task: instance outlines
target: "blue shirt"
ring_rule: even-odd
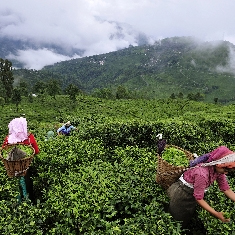
[[[64,134],[68,134],[72,131],[71,130],[77,129],[73,126],[71,124],[70,126],[66,128],[66,126],[64,125],[58,129],[57,132],[58,133],[62,132]]]

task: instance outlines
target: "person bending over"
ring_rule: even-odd
[[[71,124],[69,120],[67,123],[66,123],[58,129],[57,130],[57,134],[60,135],[64,135],[68,136],[70,135],[72,130],[76,130],[77,128],[72,125]]]
[[[188,225],[196,210],[196,206],[197,204],[207,211],[212,215],[217,218],[223,222],[229,222],[230,219],[225,218],[223,212],[217,211],[208,204],[204,199],[205,193],[210,185],[215,181],[217,181],[219,189],[229,198],[233,201],[235,201],[235,193],[231,189],[228,183],[226,175],[229,172],[235,169],[235,152],[232,151],[225,146],[221,146],[209,153],[209,157],[206,163],[200,163],[194,167],[190,168],[182,174],[178,181],[174,183],[167,189],[167,193],[170,199],[169,208],[168,212],[172,215],[175,220],[182,222],[182,227],[186,229]]]

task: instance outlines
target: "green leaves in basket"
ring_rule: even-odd
[[[1,150],[1,154],[3,158],[7,158],[9,155],[9,154],[15,146],[19,149],[26,153],[26,156],[24,157],[30,157],[34,152],[33,148],[28,145],[25,145],[20,144],[16,145],[13,145],[7,148],[5,148]]]
[[[169,147],[164,150],[161,156],[164,160],[173,165],[178,166],[183,166],[187,167],[189,165],[189,161],[185,153],[181,150],[173,147]]]

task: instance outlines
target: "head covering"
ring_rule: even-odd
[[[217,148],[211,152],[210,151],[210,155],[207,161],[208,162],[210,162],[218,160],[229,154],[234,153],[234,152],[229,149],[225,146],[221,146]]]
[[[224,159],[224,161],[226,157],[227,161],[228,162],[220,163],[222,164],[217,164],[217,167],[222,168],[235,168],[235,153],[228,155],[225,157],[221,159]]]
[[[47,139],[52,139],[54,136],[54,132],[52,131],[48,131],[47,134]]]
[[[69,121],[65,123],[65,126],[70,126],[71,125],[70,121]]]
[[[164,134],[160,133],[155,137],[159,138],[159,140],[161,140],[163,135]]]
[[[226,167],[231,168],[235,167],[235,152],[232,151],[225,146],[221,146],[219,147],[210,153],[210,155],[206,163],[201,165],[204,166],[210,166],[215,165],[218,167]]]
[[[20,117],[21,118],[16,118],[11,121],[8,126],[9,130],[8,141],[9,144],[13,144],[15,143],[22,142],[26,139],[28,139],[27,127],[27,123],[26,118]]]

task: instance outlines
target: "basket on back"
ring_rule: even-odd
[[[25,176],[26,173],[33,159],[35,152],[34,148],[30,145],[27,145],[27,149],[28,148],[30,148],[30,152],[29,154],[23,150],[22,151],[22,146],[26,146],[26,145],[22,144],[9,144],[2,148],[0,153],[0,157],[3,163],[9,177],[12,177]]]
[[[178,166],[171,164],[165,160],[158,154],[157,157],[157,162],[158,160],[157,167],[156,182],[161,185],[164,189],[166,189],[173,183],[177,181],[182,173],[187,169],[188,169],[187,166]],[[194,159],[193,154],[190,152],[177,146],[171,145],[166,145],[165,149],[172,147],[173,148],[183,151],[185,155],[189,161]]]

